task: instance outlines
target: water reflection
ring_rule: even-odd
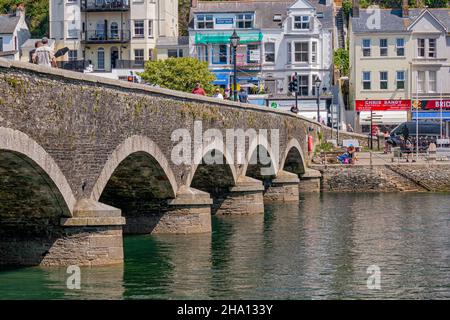
[[[312,299],[409,298],[450,298],[450,196],[443,194],[312,194],[302,196],[299,204],[267,205],[265,215],[229,217],[213,217],[213,234],[179,236],[131,236],[125,238],[125,265],[82,269],[82,291],[73,291],[65,288],[67,276],[64,269],[23,268],[0,271],[0,298],[81,299],[135,299],[140,298],[163,299]],[[381,267],[381,290],[369,290],[366,285],[368,275],[366,271],[371,264]]]

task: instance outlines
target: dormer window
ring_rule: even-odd
[[[236,17],[236,27],[240,29],[246,29],[253,28],[253,14],[238,14]]]
[[[212,29],[214,28],[214,24],[213,15],[197,15],[197,23],[196,25],[197,29]]]
[[[295,16],[294,19],[294,29],[299,30],[309,30],[310,28],[310,16]]]

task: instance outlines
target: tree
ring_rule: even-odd
[[[48,0],[0,0],[0,14],[14,12],[19,4],[24,3],[26,10],[26,18],[32,37],[39,38],[48,35],[49,23]]]
[[[338,48],[334,53],[334,64],[339,70],[341,74],[341,76],[348,76],[349,74],[349,54],[348,50],[342,48]]]
[[[140,74],[143,80],[154,85],[159,85],[160,87],[187,92],[191,92],[195,86],[196,82],[200,82],[207,93],[212,94],[215,88],[211,83],[216,79],[215,75],[209,71],[207,62],[202,62],[195,58],[189,57],[185,57],[183,58],[169,58],[165,60],[151,61],[146,62],[144,72]]]

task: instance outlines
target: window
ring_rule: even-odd
[[[111,38],[114,39],[118,39],[119,37],[119,28],[117,23],[116,22],[112,22],[114,23],[111,23],[111,28],[110,26],[111,32]]]
[[[436,71],[429,71],[429,91],[433,93],[436,93],[437,91],[437,82],[436,84],[437,75]]]
[[[275,43],[265,43],[264,47],[265,53],[265,62],[275,62]]]
[[[294,61],[297,62],[309,62],[309,43],[307,42],[296,42],[294,45]]]
[[[97,60],[98,70],[105,70],[105,53],[103,48],[99,48],[97,52]]]
[[[388,56],[388,43],[387,39],[380,39],[380,56]]]
[[[429,43],[428,56],[430,58],[436,58],[436,39],[429,39]]]
[[[363,72],[363,89],[366,90],[370,90],[371,88],[371,72]]]
[[[0,52],[4,51],[3,50],[3,39],[4,38],[0,37]]]
[[[238,14],[236,18],[236,27],[241,29],[245,29],[252,28],[253,26],[253,14]]]
[[[169,58],[173,57],[176,58],[183,57],[183,50],[181,49],[168,49],[168,56]]]
[[[197,58],[201,61],[208,61],[208,47],[206,46],[198,46],[197,49]]]
[[[380,72],[380,89],[383,90],[387,90],[388,88],[388,72],[384,71],[382,72]]]
[[[396,40],[396,48],[397,56],[404,56],[405,54],[405,49],[404,44],[405,46],[404,40],[403,38],[399,38],[397,39]]]
[[[316,89],[315,82],[319,76],[317,75],[313,75],[312,82],[312,95],[315,96],[316,96]]]
[[[135,61],[144,61],[144,49],[135,49],[134,52],[134,57]]]
[[[134,23],[134,37],[140,37],[138,38],[144,37],[144,21],[142,20],[135,20]]]
[[[226,64],[227,60],[227,45],[213,45],[212,50],[212,63],[215,64]]]
[[[425,57],[425,39],[418,39],[418,57]]]
[[[312,47],[311,51],[312,51],[311,59],[311,63],[316,64],[317,62],[317,42],[312,42]]]
[[[68,55],[68,60],[71,61],[77,61],[78,59],[78,51],[76,50],[69,50]]]
[[[251,44],[247,45],[247,63],[259,63],[260,61],[260,53],[259,46],[257,45],[256,45]]]
[[[289,41],[287,44],[287,63],[291,64],[290,63],[292,62],[292,45]]]
[[[396,73],[396,77],[397,89],[401,89],[399,90],[405,89],[405,72],[403,71],[397,71]]]
[[[425,72],[423,71],[418,71],[418,80],[417,78],[418,86],[418,92],[424,93],[425,91]]]
[[[294,29],[302,30],[309,29],[310,29],[310,16],[295,16],[294,19]]]
[[[213,17],[212,15],[198,15],[197,18],[197,29],[213,29],[214,26]]]
[[[369,39],[364,39],[363,42],[363,56],[366,57],[370,57],[371,55],[371,40]]]
[[[299,78],[299,95],[302,96],[308,96],[309,88],[309,76],[307,75],[301,75],[297,78]]]
[[[149,20],[148,23],[148,37],[153,37],[153,20]]]

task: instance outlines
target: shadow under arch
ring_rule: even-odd
[[[225,199],[227,198],[230,188],[236,185],[237,179],[237,174],[233,159],[230,154],[220,143],[213,143],[197,151],[194,159],[201,159],[201,163],[193,165],[191,172],[187,178],[186,185],[193,188],[209,193],[213,199],[213,204],[211,210],[212,214],[216,213]],[[208,161],[205,161],[205,157],[210,157]],[[216,159],[218,163],[213,163],[213,159]]]
[[[280,167],[282,170],[296,174],[300,176],[305,173],[306,167],[305,158],[301,147],[297,139],[291,139],[288,144],[285,150]]]
[[[250,143],[246,159],[246,162],[243,169],[243,175],[246,176],[263,181],[271,180],[275,177],[279,170],[278,165],[279,160],[278,153],[274,153],[274,152],[266,137],[261,134],[254,139]]]
[[[55,242],[63,236],[64,232],[60,224],[60,219],[64,217],[72,217],[72,212],[61,190],[65,191],[71,207],[75,202],[70,188],[61,172],[50,156],[34,141],[21,132],[8,129],[0,128],[0,265],[40,265]]]
[[[139,136],[135,136],[128,139],[115,150],[105,166],[92,192],[92,199],[120,209],[127,222],[122,231],[127,234],[148,234],[152,232],[168,209],[168,200],[176,198],[176,181],[167,161],[161,151],[150,139]]]

